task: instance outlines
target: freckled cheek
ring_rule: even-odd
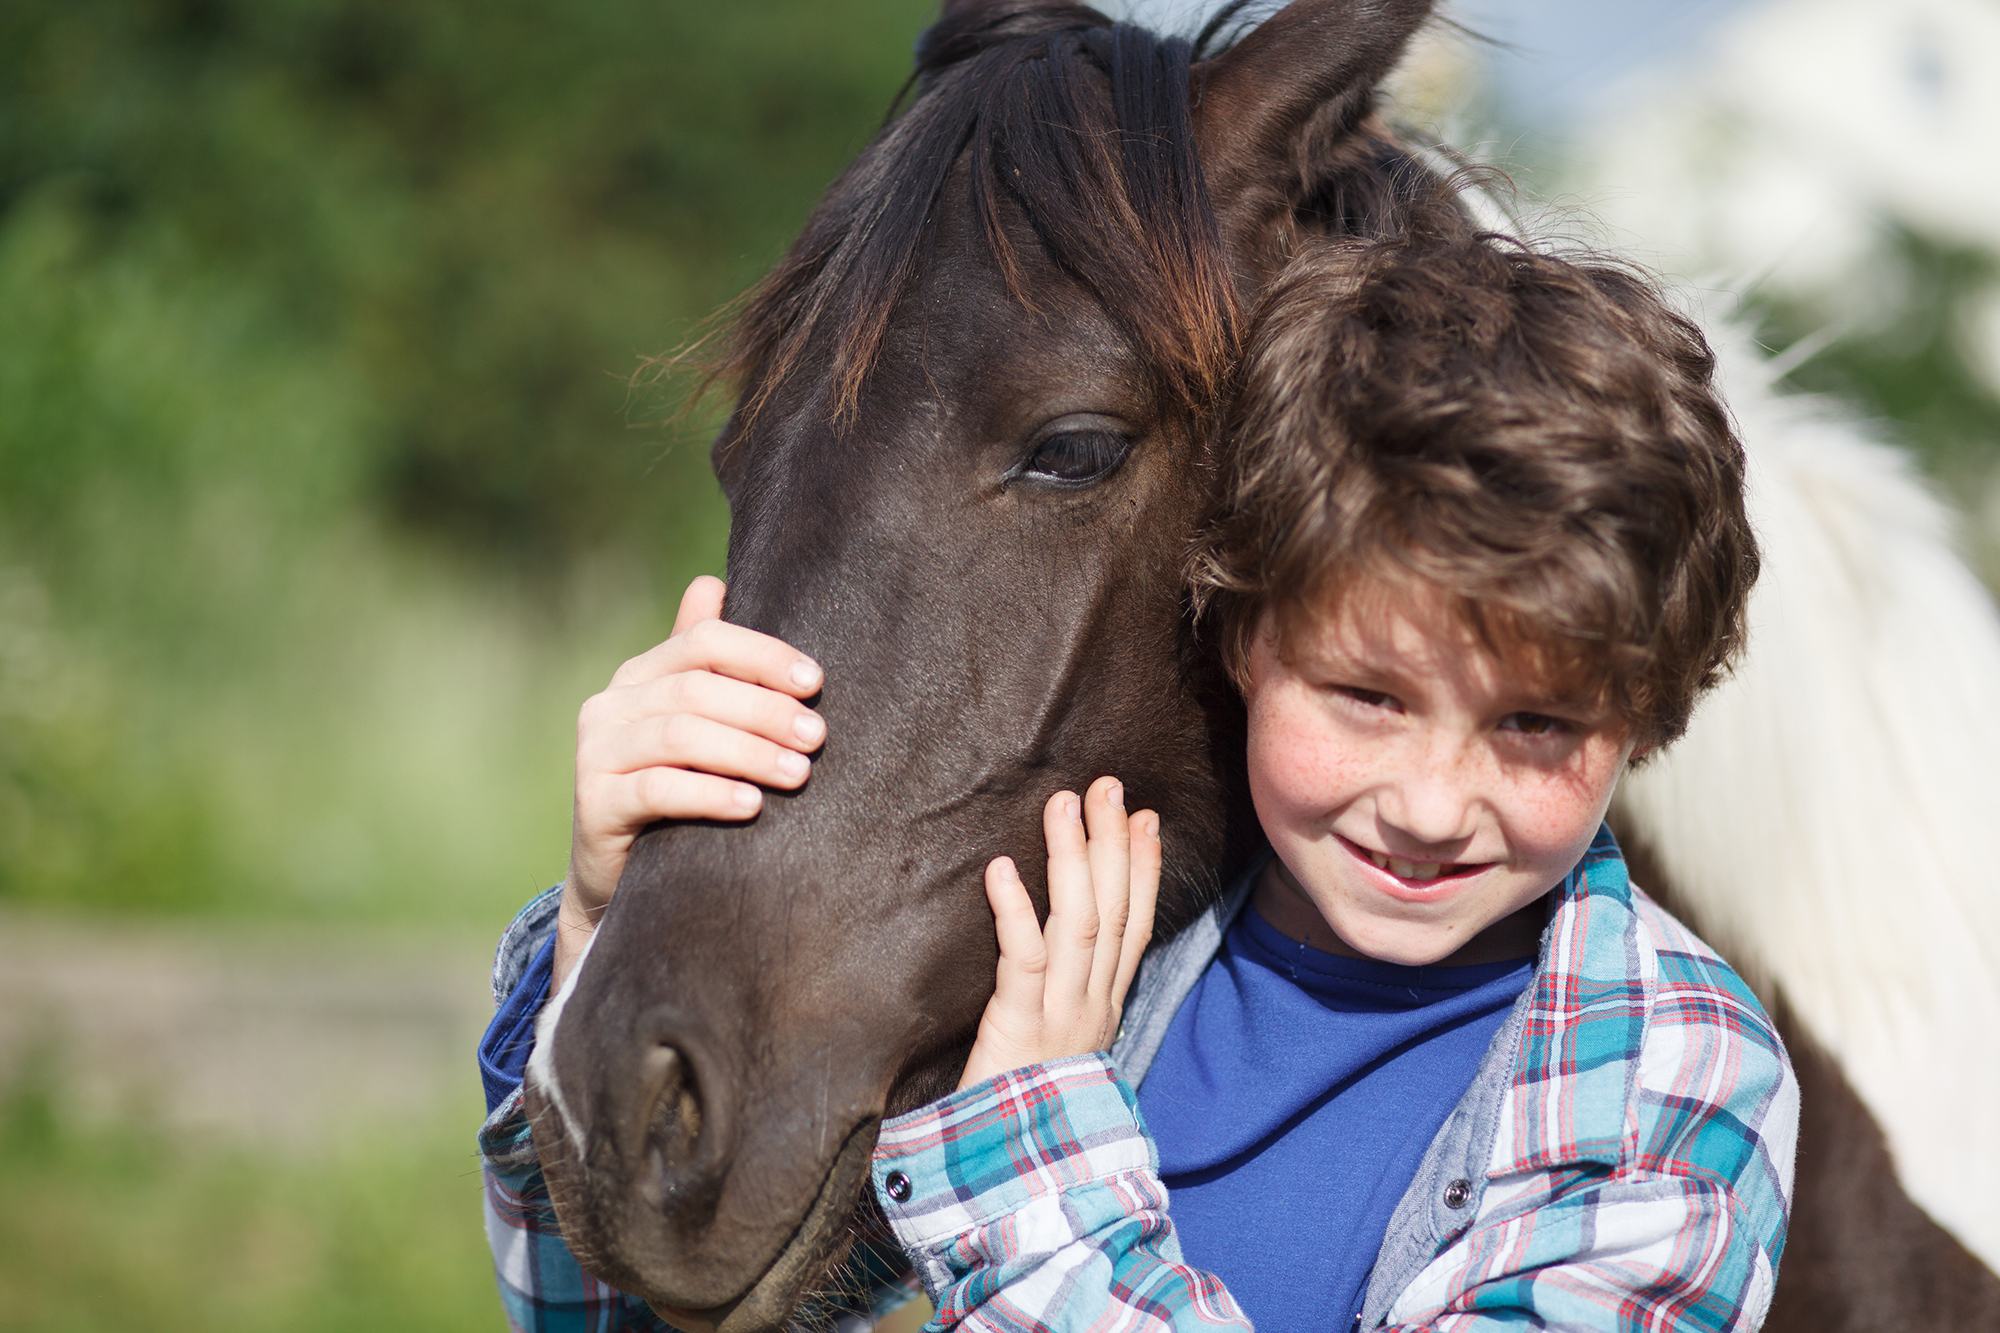
[[[1343,745],[1319,709],[1268,707],[1251,710],[1247,758],[1252,793],[1261,816],[1269,817],[1277,814],[1306,815],[1321,813],[1343,804],[1361,782],[1351,745]]]
[[[1615,772],[1615,761],[1608,767],[1603,763],[1586,761],[1516,787],[1511,802],[1510,839],[1517,848],[1530,849],[1541,855],[1561,859],[1576,856],[1595,832],[1608,800]]]

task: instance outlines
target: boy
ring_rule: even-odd
[[[1045,940],[1008,865],[988,870],[1003,952],[999,984],[959,1094],[884,1126],[875,1164],[877,1192],[949,1328],[1193,1325],[1470,1328],[1484,1319],[1562,1327],[1755,1327],[1769,1301],[1788,1196],[1797,1093],[1769,1022],[1726,966],[1630,886],[1601,818],[1623,765],[1675,736],[1736,645],[1756,555],[1741,505],[1741,454],[1708,387],[1711,363],[1698,334],[1629,275],[1490,243],[1407,242],[1306,253],[1257,315],[1234,426],[1237,450],[1194,566],[1198,602],[1249,708],[1251,793],[1274,853],[1194,927],[1150,955],[1108,1059],[1135,952],[1118,927],[1143,942],[1158,845],[1151,815],[1124,816],[1114,781],[1050,802],[1052,913]],[[784,645],[712,632],[704,656],[680,638],[621,673],[628,698],[710,669],[768,688],[731,696],[729,724],[776,752],[802,747],[808,715]],[[586,727],[579,753],[579,863],[647,811],[607,818],[621,776],[593,771],[585,751],[625,752]],[[765,781],[783,759],[743,742],[678,757],[680,767]]]
[[[1768,1306],[1785,1225],[1798,1094],[1773,1028],[1746,988],[1708,949],[1632,887],[1602,818],[1623,766],[1675,737],[1736,646],[1757,556],[1742,509],[1740,450],[1708,385],[1711,363],[1699,335],[1629,274],[1489,242],[1324,248],[1299,259],[1256,319],[1220,509],[1195,554],[1197,597],[1249,708],[1249,784],[1273,854],[1198,926],[1151,956],[1110,1056],[1063,1034],[1104,1028],[1118,986],[1060,985],[1091,953],[1048,931],[1045,987],[1022,983],[1024,895],[1001,877],[1002,976],[967,1077],[1021,1067],[883,1126],[874,1169],[887,1214],[939,1306],[938,1326],[989,1329],[1204,1326],[1372,1327],[1754,1328]],[[1121,916],[1123,885],[1094,888],[1107,922]]]

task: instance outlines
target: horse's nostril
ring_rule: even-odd
[[[703,1118],[699,1093],[690,1063],[671,1046],[660,1046],[649,1057],[649,1063],[661,1065],[648,1133],[648,1146],[658,1166],[667,1174],[676,1174],[689,1163],[701,1135]]]
[[[726,1108],[715,1101],[720,1091],[703,1077],[704,1064],[687,1035],[685,1024],[664,1015],[642,1025],[624,1132],[626,1158],[639,1168],[642,1192],[655,1206],[674,1201],[673,1208],[701,1210],[712,1199],[729,1156]]]

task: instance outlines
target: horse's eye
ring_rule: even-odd
[[[1053,435],[1039,444],[1028,461],[1025,471],[1030,474],[1064,482],[1079,483],[1095,480],[1109,473],[1122,462],[1132,447],[1132,441],[1124,436],[1102,431],[1076,431]]]

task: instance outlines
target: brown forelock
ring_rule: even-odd
[[[1644,744],[1661,744],[1680,734],[1695,700],[1717,680],[1741,644],[1745,601],[1759,561],[1742,502],[1742,449],[1711,386],[1714,359],[1697,327],[1668,308],[1640,275],[1604,259],[1560,259],[1494,236],[1463,240],[1417,235],[1381,245],[1316,245],[1290,267],[1251,321],[1220,496],[1191,562],[1196,601],[1237,673],[1266,609],[1287,630],[1364,576],[1437,588],[1489,646],[1566,688],[1601,693]]]
[[[1164,406],[1198,419],[1221,400],[1234,349],[1233,294],[1195,148],[1189,105],[1189,47],[1072,4],[955,6],[919,42],[913,104],[887,126],[831,188],[791,249],[749,299],[716,374],[741,384],[746,394],[725,448],[732,451],[754,432],[755,415],[788,378],[811,366],[832,365],[827,410],[836,420],[852,415],[878,355],[893,307],[922,265],[954,163],[968,151],[973,202],[985,239],[1017,299],[1032,308],[1005,225],[1004,201],[1011,201],[1057,265],[1099,299],[1154,369]]]

